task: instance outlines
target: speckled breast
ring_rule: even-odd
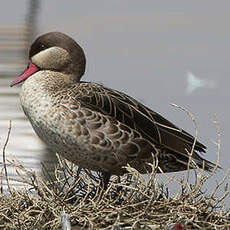
[[[74,163],[82,165],[89,157],[87,154],[85,143],[87,142],[87,132],[81,125],[82,120],[78,120],[76,112],[78,104],[76,101],[71,105],[75,107],[75,112],[71,111],[71,109],[64,98],[53,93],[47,92],[47,83],[43,83],[42,81],[39,81],[40,77],[36,76],[28,80],[23,84],[20,96],[22,107],[26,115],[30,121],[35,131],[40,138],[46,143],[48,147],[57,152],[61,154],[66,158]]]

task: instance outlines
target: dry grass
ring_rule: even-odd
[[[19,181],[26,185],[26,189],[20,190],[12,188],[8,182],[8,195],[1,188],[0,201],[0,229],[62,229],[62,223],[69,219],[71,225],[71,229],[111,229],[117,230],[130,229],[220,229],[230,229],[230,210],[226,210],[225,205],[226,196],[230,195],[227,182],[230,171],[227,171],[222,180],[218,183],[213,191],[203,192],[205,184],[210,180],[217,169],[217,166],[209,176],[203,170],[197,169],[194,178],[191,183],[191,170],[186,172],[180,181],[175,177],[162,174],[166,179],[166,183],[160,183],[157,178],[155,172],[156,165],[152,165],[153,170],[146,179],[134,169],[127,166],[129,173],[121,178],[113,177],[108,189],[104,193],[98,187],[100,176],[99,174],[93,174],[87,170],[82,170],[78,169],[68,162],[58,157],[59,163],[55,171],[55,181],[53,181],[43,165],[43,171],[45,175],[45,179],[38,176],[31,170],[26,169],[18,163],[11,161],[10,164],[15,167],[20,178]],[[175,196],[169,196],[168,183],[176,183],[180,188]],[[218,130],[217,151],[219,157],[220,151],[220,132],[218,122],[215,122]],[[9,136],[10,128],[9,129],[8,137],[3,149],[3,162],[6,166],[5,150]],[[7,175],[7,168],[4,166],[6,181],[14,180]],[[183,228],[176,228],[174,223],[179,223]],[[190,118],[194,117],[187,111]],[[70,229],[67,224],[64,229]],[[193,121],[197,130],[194,118]]]

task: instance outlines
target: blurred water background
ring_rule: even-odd
[[[189,117],[184,113],[172,107],[169,103],[175,103],[188,109],[195,115],[199,129],[199,140],[207,146],[208,150],[204,157],[209,160],[215,162],[217,157],[217,147],[215,143],[217,139],[216,127],[213,121],[216,114],[221,126],[221,156],[220,163],[223,168],[207,183],[207,190],[211,191],[223,176],[229,166],[229,143],[230,135],[229,122],[230,112],[229,107],[230,91],[229,64],[230,56],[229,47],[230,35],[229,24],[230,16],[229,12],[230,2],[206,0],[202,1],[154,1],[120,0],[76,1],[72,0],[66,1],[23,0],[15,1],[2,1],[0,12],[0,147],[2,151],[6,139],[9,123],[12,119],[12,128],[9,142],[6,149],[6,159],[18,159],[26,168],[31,168],[39,173],[42,161],[52,171],[56,161],[55,155],[49,152],[35,134],[24,115],[20,106],[18,94],[20,87],[9,88],[11,81],[26,68],[28,47],[32,40],[39,34],[52,31],[59,31],[69,34],[83,47],[87,58],[87,70],[83,80],[100,82],[107,86],[124,92],[134,97],[161,114],[179,126],[194,134],[194,126]],[[188,83],[187,77],[188,71],[198,78],[195,82],[204,82],[188,93]],[[14,168],[8,167],[8,174],[12,177],[16,176]],[[214,87],[208,87],[208,82],[215,82]],[[176,190],[173,184],[171,190]],[[180,177],[180,173],[175,174]]]

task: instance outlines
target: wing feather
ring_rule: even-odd
[[[88,94],[82,94],[82,96],[78,98],[84,106],[110,116],[116,119],[134,129],[138,130],[144,137],[157,146],[172,150],[183,155],[187,155],[186,148],[189,152],[192,147],[194,141],[194,137],[185,131],[180,129],[169,121],[164,118],[159,114],[153,111],[142,104],[136,100],[125,94],[118,91],[107,88],[99,84],[93,84],[84,84],[85,88],[88,90]],[[206,147],[204,145],[197,141],[195,145],[195,150],[202,152],[205,152]]]

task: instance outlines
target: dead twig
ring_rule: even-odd
[[[3,148],[2,155],[3,153],[3,164],[5,175],[6,180],[8,189],[11,195],[12,195],[11,188],[9,184],[8,172],[7,171],[6,158],[5,153],[6,155],[6,149],[9,139],[11,131],[11,120],[9,120],[9,123],[7,135]]]

